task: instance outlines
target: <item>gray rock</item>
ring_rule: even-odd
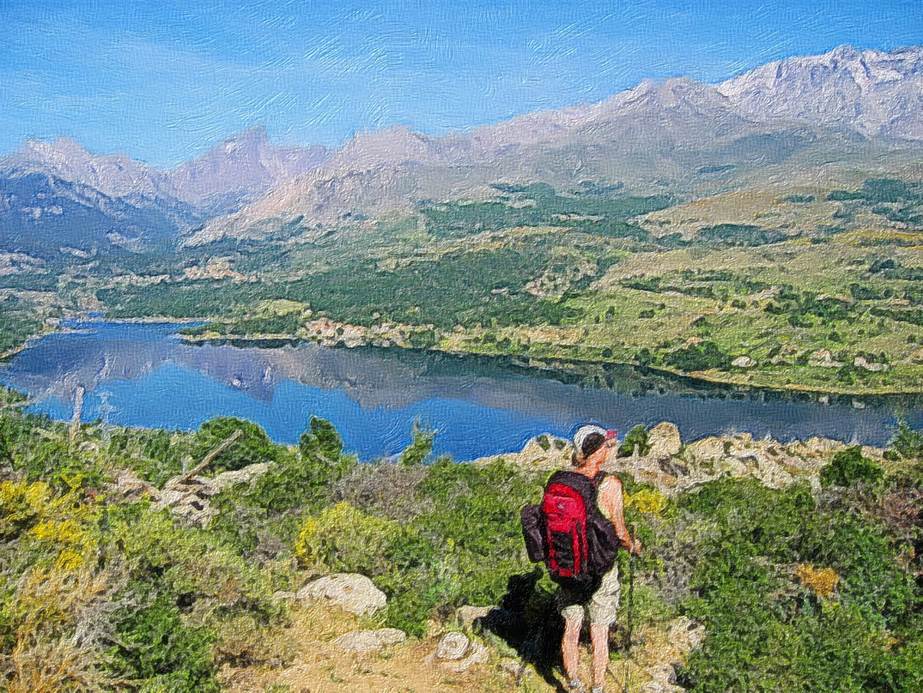
[[[382,628],[384,629],[355,631],[347,633],[337,638],[333,643],[344,650],[359,653],[368,653],[377,651],[389,646],[398,644],[406,640],[406,635],[403,631],[393,628]]]
[[[466,605],[459,607],[456,611],[456,620],[459,626],[463,628],[471,628],[477,620],[485,618],[498,607],[494,606],[477,606]]]
[[[462,659],[468,651],[470,642],[468,637],[462,633],[458,632],[451,632],[446,634],[440,639],[435,652],[436,659],[453,661]]]
[[[648,431],[648,442],[650,446],[650,450],[648,456],[656,459],[670,457],[679,454],[682,447],[682,440],[678,429],[673,423],[667,422],[661,422]]]
[[[210,480],[212,487],[218,492],[222,491],[232,486],[244,483],[248,483],[262,476],[269,470],[269,463],[256,463],[237,470],[227,471],[220,473]]]
[[[731,362],[731,366],[739,368],[750,368],[756,365],[756,362],[750,357],[745,355],[736,358]]]
[[[349,612],[358,615],[370,615],[384,608],[387,604],[386,595],[374,585],[370,579],[360,574],[348,574],[342,573],[322,577],[307,584],[297,593],[297,598],[301,601],[310,601],[323,599],[334,603]]]
[[[489,658],[489,654],[486,647],[480,643],[471,643],[471,645],[468,656],[461,660],[450,665],[448,668],[455,673],[463,673],[467,671],[473,666],[487,662]]]

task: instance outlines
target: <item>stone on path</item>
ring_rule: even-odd
[[[440,639],[435,652],[436,659],[453,661],[462,659],[468,651],[470,643],[469,638],[461,632],[451,632],[446,634]]]
[[[322,599],[335,603],[346,611],[358,615],[370,615],[386,607],[387,603],[386,595],[366,576],[359,574],[340,573],[322,577],[307,584],[298,591],[297,596],[300,601],[309,601]]]
[[[460,661],[450,664],[448,668],[455,673],[463,673],[467,671],[474,665],[485,663],[489,660],[489,654],[486,647],[482,643],[473,642],[469,650],[469,654],[465,658]]]
[[[377,651],[389,646],[401,643],[406,640],[406,635],[403,631],[393,628],[384,628],[375,630],[366,630],[349,632],[337,638],[333,643],[344,650],[363,654]]]

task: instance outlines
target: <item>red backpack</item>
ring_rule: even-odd
[[[599,510],[596,502],[598,488],[605,476],[602,472],[592,479],[580,473],[569,471],[558,471],[547,482],[541,504],[524,507],[522,513],[523,531],[530,560],[537,561],[544,560],[551,578],[560,584],[579,588],[588,587],[612,567],[619,547],[619,542],[612,524]]]

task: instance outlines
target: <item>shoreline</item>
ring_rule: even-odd
[[[831,387],[810,386],[797,383],[773,386],[742,381],[733,377],[723,378],[701,372],[683,372],[659,366],[641,366],[635,363],[623,361],[601,361],[562,357],[552,358],[531,356],[527,354],[500,354],[478,351],[434,348],[405,347],[392,343],[388,347],[368,342],[357,346],[364,347],[447,354],[454,356],[462,356],[509,359],[529,362],[513,364],[523,368],[548,371],[568,372],[553,366],[557,364],[564,366],[628,367],[675,379],[713,386],[731,387],[782,394],[799,394],[858,398],[923,396],[923,389],[870,389],[858,391]],[[191,345],[222,344],[233,346],[260,345],[264,348],[276,348],[284,345],[317,344],[331,348],[359,348],[345,345],[325,344],[319,340],[296,336],[275,334],[258,336],[230,335],[213,336],[205,335],[179,335],[182,341]],[[551,364],[551,367],[544,368],[534,362]]]
[[[907,389],[879,388],[856,390],[791,383],[782,385],[767,385],[744,381],[730,374],[725,378],[702,372],[683,372],[661,366],[644,366],[628,361],[604,361],[565,357],[543,357],[524,354],[501,354],[481,351],[435,348],[407,347],[393,342],[383,345],[368,341],[353,347],[294,335],[272,334],[258,336],[246,335],[187,335],[180,333],[179,337],[184,343],[199,346],[207,344],[226,344],[232,346],[257,345],[261,348],[277,348],[284,345],[315,344],[328,347],[349,349],[363,347],[446,354],[454,356],[517,360],[516,367],[540,371],[567,372],[566,366],[588,367],[627,367],[677,380],[717,387],[739,388],[770,393],[864,398],[883,397],[908,397],[923,396],[923,389]],[[123,318],[87,317],[71,317],[64,319],[89,323],[96,322],[112,324],[167,324],[186,325],[198,323],[206,324],[217,320],[203,317],[188,317],[150,316]],[[28,347],[32,341],[50,334],[68,332],[68,328],[61,328],[61,320],[52,328],[31,335],[19,345],[0,354],[0,363],[5,362]]]

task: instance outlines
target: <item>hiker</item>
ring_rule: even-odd
[[[602,693],[609,656],[608,631],[616,619],[620,596],[618,565],[615,559],[619,545],[635,555],[640,552],[641,544],[630,536],[624,521],[622,485],[618,477],[599,472],[617,443],[617,433],[592,425],[584,425],[577,430],[573,439],[573,469],[558,471],[548,480],[541,506],[528,506],[523,509],[523,530],[531,560],[544,560],[551,576],[559,585],[555,602],[565,624],[561,647],[564,669],[570,691],[586,691],[578,676],[578,644],[585,613],[589,619],[593,658],[593,693]]]

